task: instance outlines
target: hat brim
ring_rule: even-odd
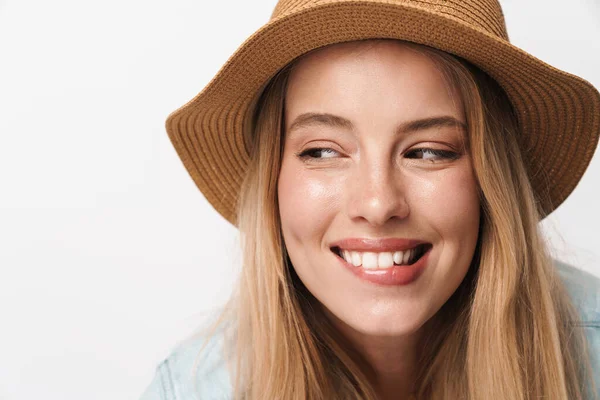
[[[394,4],[372,1],[352,1],[323,4],[293,12],[272,20],[257,31],[240,46],[202,92],[167,118],[166,128],[172,143],[193,180],[209,202],[225,218],[236,226],[236,203],[249,159],[243,136],[243,125],[252,105],[264,84],[287,64],[306,52],[329,44],[373,38],[399,39],[430,46],[464,58],[484,71],[497,81],[506,92],[517,114],[522,135],[521,146],[531,182],[546,215],[558,207],[575,188],[594,154],[600,132],[600,94],[592,85],[580,78],[552,67],[502,39],[455,17],[405,4]]]

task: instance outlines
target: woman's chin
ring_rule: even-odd
[[[366,316],[362,315],[358,318],[349,319],[336,317],[333,324],[341,331],[352,336],[357,335],[368,337],[395,337],[399,338],[404,337],[409,337],[418,333],[422,327],[427,321],[417,316],[410,317],[406,316],[401,316],[395,314],[392,316]]]
[[[406,324],[389,326],[389,324],[382,326],[379,324],[368,325],[362,324],[359,326],[352,327],[354,328],[352,329],[366,336],[379,337],[407,337],[416,334],[419,330],[422,324],[417,325],[413,324],[408,325]]]

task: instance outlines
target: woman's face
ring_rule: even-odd
[[[383,42],[370,47],[364,43],[338,44],[315,52],[302,59],[290,76],[285,109],[285,147],[278,184],[278,196],[283,236],[293,267],[304,284],[334,318],[358,332],[369,335],[399,336],[414,333],[439,310],[461,283],[470,265],[478,237],[479,213],[478,191],[470,157],[462,144],[466,136],[464,110],[458,95],[445,81],[441,73],[427,56],[397,42]]]

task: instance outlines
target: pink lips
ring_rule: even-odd
[[[362,280],[380,285],[391,286],[407,285],[415,281],[424,271],[426,267],[431,248],[430,248],[412,265],[393,266],[388,268],[368,269],[361,267],[357,267],[347,262],[341,257],[337,257],[344,267],[351,271],[353,274]],[[387,239],[370,239],[348,238],[332,243],[331,247],[338,247],[345,250],[367,252],[403,251],[428,243],[420,240],[391,238]]]

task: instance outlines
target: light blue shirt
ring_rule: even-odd
[[[153,381],[139,400],[230,400],[232,396],[232,388],[229,375],[222,354],[223,339],[217,334],[199,355],[200,349],[204,341],[202,337],[184,342],[165,360],[158,366]],[[590,274],[560,262],[555,263],[582,317],[580,323],[576,325],[583,329],[589,341],[593,374],[600,397],[600,279]],[[193,369],[197,364],[197,370]]]

